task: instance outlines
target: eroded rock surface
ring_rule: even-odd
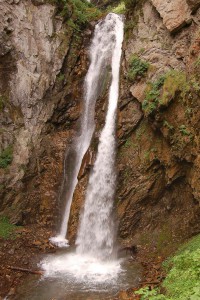
[[[51,224],[54,217],[49,214],[53,206],[56,210],[58,189],[62,179],[62,166],[64,151],[74,132],[74,126],[79,116],[79,110],[82,97],[80,93],[87,63],[85,51],[82,45],[82,33],[77,40],[72,28],[63,23],[63,19],[57,12],[57,8],[46,1],[27,1],[23,0],[11,1],[0,1],[0,37],[1,41],[0,52],[0,64],[1,68],[0,83],[0,122],[1,126],[0,139],[0,153],[7,149],[11,149],[12,163],[5,168],[0,168],[0,176],[1,212],[11,217],[13,223],[31,222],[35,219],[35,215],[39,214],[37,220]],[[85,39],[90,37],[87,33]],[[56,144],[58,148],[55,150]]]
[[[164,24],[170,32],[174,32],[176,31],[185,25],[191,22],[190,10],[186,1],[187,0],[171,0],[167,1],[161,0],[151,0],[152,3],[155,7],[163,19]]]
[[[124,133],[127,129],[128,134],[123,142],[120,126],[118,129],[119,143],[117,164],[119,173],[116,200],[119,222],[119,235],[123,243],[127,245],[137,244],[141,246],[151,246],[153,252],[169,254],[172,249],[176,247],[178,242],[200,231],[199,185],[199,123],[200,118],[199,109],[199,44],[199,26],[200,14],[199,10],[192,16],[196,20],[186,27],[182,26],[191,18],[192,4],[185,1],[161,1],[154,0],[144,2],[142,9],[137,6],[126,21],[128,29],[125,33],[123,71],[127,76],[127,80],[123,80],[121,88],[120,113],[128,116],[129,123],[124,122]],[[129,68],[129,62],[133,56],[142,61],[149,62],[149,67],[147,72],[131,81],[128,76]],[[135,100],[139,104],[127,114],[125,104]],[[135,119],[139,114],[141,119],[134,128]],[[136,19],[137,23],[130,23]],[[164,83],[159,86],[159,81]],[[132,125],[133,130],[129,131]]]

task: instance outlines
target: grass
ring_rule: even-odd
[[[111,12],[118,14],[125,14],[126,11],[125,4],[124,2],[120,2],[117,6],[112,9]]]
[[[149,83],[146,92],[145,98],[142,105],[142,109],[144,110],[147,115],[152,113],[153,111],[159,107],[167,107],[172,99],[174,99],[177,93],[179,92],[184,99],[185,92],[186,94],[189,89],[189,84],[186,79],[186,74],[183,72],[176,70],[171,70],[165,74],[161,75],[156,81],[152,82]]]
[[[0,217],[0,238],[8,239],[13,233],[17,227],[17,226],[14,225],[10,223],[7,217],[2,217],[4,216]]]
[[[138,56],[134,55],[132,55],[129,62],[128,78],[130,81],[134,81],[137,77],[143,77],[145,76],[147,72],[149,67],[149,63],[140,59]]]
[[[13,157],[13,148],[11,145],[9,146],[5,149],[4,149],[0,155],[0,168],[3,168],[4,169],[8,167],[8,165],[10,165],[12,161]]]
[[[155,289],[151,290],[147,287],[141,289],[134,293],[141,295],[141,300],[200,300],[200,236],[199,234],[187,243],[183,245],[175,255],[175,256],[169,259],[163,264],[167,271],[167,275],[162,285],[162,289],[165,288],[165,294],[160,293],[159,289]]]

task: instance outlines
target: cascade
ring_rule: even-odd
[[[81,166],[82,160],[89,147],[95,126],[94,120],[95,106],[96,100],[101,92],[103,83],[111,60],[112,54],[115,44],[115,34],[116,36],[115,19],[121,19],[117,15],[109,14],[106,19],[101,21],[96,25],[93,40],[90,49],[90,60],[91,62],[85,79],[84,88],[84,105],[83,114],[81,119],[80,130],[77,137],[73,141],[71,148],[67,154],[65,160],[61,197],[64,201],[66,203],[62,220],[62,222],[59,234],[55,237],[51,237],[51,242],[61,247],[68,246],[68,242],[66,239],[70,210],[74,192],[78,181],[77,177]]]
[[[85,254],[102,259],[103,260],[111,258],[113,254],[114,238],[114,223],[112,217],[113,199],[115,191],[115,177],[116,179],[114,163],[115,165],[115,132],[116,114],[119,89],[119,76],[121,52],[123,37],[123,23],[120,17],[114,14],[109,14],[106,18],[104,22],[109,25],[109,43],[112,50],[112,59],[111,63],[112,71],[112,82],[110,88],[109,95],[108,110],[105,125],[101,133],[97,156],[89,181],[84,209],[81,219],[80,226],[76,242],[77,246],[77,253],[81,254]]]
[[[120,260],[116,259],[114,250],[115,234],[114,221],[112,217],[116,175],[115,171],[115,133],[117,106],[119,91],[119,81],[120,61],[122,49],[123,33],[123,22],[122,17],[112,13],[110,13],[96,25],[94,36],[90,50],[91,58],[91,64],[86,77],[85,86],[85,110],[82,122],[82,131],[80,136],[77,140],[77,146],[76,150],[82,153],[87,150],[94,130],[94,99],[96,99],[101,91],[101,83],[107,68],[111,68],[112,74],[111,83],[109,91],[108,108],[104,127],[101,133],[96,160],[90,175],[83,212],[81,216],[76,243],[76,252],[70,251],[63,252],[48,257],[41,262],[46,277],[58,277],[65,278],[65,282],[75,287],[81,283],[84,290],[86,286],[92,289],[98,287],[102,288],[101,284],[106,282],[106,285],[116,283],[119,273],[123,272],[120,264]]]

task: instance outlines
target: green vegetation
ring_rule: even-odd
[[[140,6],[146,1],[144,0],[125,0],[124,2],[127,10],[133,10],[134,9],[136,5],[140,5]]]
[[[191,134],[188,130],[187,130],[185,125],[181,125],[179,128],[179,130],[183,135],[188,136]]]
[[[111,10],[113,13],[120,14],[125,14],[125,8],[126,10],[125,5],[125,3],[124,2],[120,2],[118,5]]]
[[[11,237],[12,234],[17,227],[17,226],[14,225],[10,223],[7,217],[5,217],[1,216],[0,219],[0,238],[2,238],[6,239],[10,237]]]
[[[142,109],[147,112],[150,113],[155,110],[157,106],[160,101],[160,90],[163,85],[165,80],[165,76],[163,75],[159,77],[159,79],[152,83],[150,83],[146,91],[146,95],[144,100],[142,104]]]
[[[165,127],[172,131],[174,128],[170,123],[165,120],[164,119],[163,126]]]
[[[64,19],[68,21],[68,25],[74,29],[79,31],[80,27],[84,26],[89,22],[96,19],[97,18],[102,14],[99,10],[86,0],[49,0],[50,3],[55,4],[58,8],[59,13],[60,11],[60,15],[64,17]]]
[[[186,92],[188,89],[188,85],[186,81],[186,74],[180,71],[175,70],[171,70],[165,74],[164,79],[163,89],[162,93],[162,97],[160,101],[160,104],[165,105],[167,105],[171,99],[173,99],[175,96],[176,92],[181,91]]]
[[[7,168],[8,165],[11,164],[13,156],[13,148],[11,145],[9,146],[4,150],[2,152],[0,155],[0,168]]]
[[[162,285],[162,290],[165,289],[165,294],[160,293],[160,289],[155,289],[151,290],[147,287],[141,289],[134,293],[141,295],[141,300],[200,300],[200,239],[200,235],[198,235],[189,242],[179,249],[175,256],[167,260],[163,265],[166,269],[167,275]]]
[[[171,70],[165,74],[160,76],[157,80],[149,84],[146,90],[146,95],[142,105],[143,110],[148,114],[150,114],[159,106],[167,106],[171,100],[175,97],[176,93],[179,92],[184,96],[184,95],[189,89],[189,85],[186,80],[186,76],[183,72],[175,70]]]
[[[132,55],[130,59],[129,64],[128,78],[130,81],[134,81],[137,77],[144,77],[147,72],[149,67],[149,63],[140,59],[138,56],[134,55]]]
[[[6,96],[2,95],[0,95],[0,112],[3,110],[8,100]]]
[[[65,75],[61,73],[57,76],[58,81],[60,81],[60,82],[64,80],[65,79]]]

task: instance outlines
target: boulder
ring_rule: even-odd
[[[188,4],[185,0],[171,0],[167,1],[159,0],[151,0],[152,3],[160,15],[163,19],[164,24],[171,33],[173,33],[177,31],[185,25],[190,23],[192,19],[191,20],[190,10]]]

